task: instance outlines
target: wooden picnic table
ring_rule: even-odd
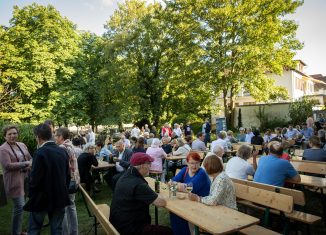
[[[107,161],[98,161],[99,165],[97,166],[93,166],[92,164],[92,170],[106,170],[110,168],[115,167],[115,164],[106,162]]]
[[[161,183],[160,192],[160,196],[166,199],[167,202],[166,209],[193,224],[197,227],[195,231],[198,232],[198,228],[200,228],[211,234],[225,234],[237,231],[255,224],[259,224],[259,219],[229,208],[221,205],[215,206],[208,206],[202,203],[191,201],[188,198],[186,194],[184,199],[173,198],[169,198],[169,194],[168,187]],[[154,188],[154,184],[155,180],[146,176],[146,179],[152,189]]]

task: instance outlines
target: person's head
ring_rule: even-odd
[[[148,124],[145,124],[145,128],[148,128]]]
[[[232,136],[233,138],[233,133],[230,129],[228,132],[227,130],[227,136],[231,138]]]
[[[322,139],[323,138],[325,138],[325,130],[321,129],[319,131],[318,129],[317,136]]]
[[[58,128],[55,132],[55,137],[54,135],[55,141],[58,144],[62,144],[65,140],[69,139],[69,130],[70,129],[66,128],[60,127],[62,128]]]
[[[136,138],[138,137],[132,136],[130,139],[130,140],[132,144],[136,144],[138,139]]]
[[[282,128],[281,127],[277,127],[276,129],[275,127],[275,133],[279,135],[282,133]]]
[[[143,137],[146,139],[150,138],[149,137],[149,132],[144,131],[146,132],[143,133]]]
[[[244,127],[240,127],[239,130],[240,134],[243,134],[245,132],[245,128]]]
[[[155,138],[154,133],[149,133],[149,138],[154,138],[154,136]]]
[[[151,162],[152,162],[155,160],[147,154],[146,153],[138,152],[133,154],[130,160],[130,164],[137,169],[142,176],[146,176],[149,175],[150,168],[151,166]]]
[[[18,127],[14,125],[8,125],[3,128],[3,135],[6,141],[10,144],[15,144],[17,140],[19,132]]]
[[[259,136],[260,134],[259,130],[255,129],[253,132],[254,136]]]
[[[270,136],[272,131],[270,130],[272,129],[268,129],[265,131],[265,135]]]
[[[96,150],[99,151],[104,147],[104,145],[103,141],[97,141],[96,144]]]
[[[40,124],[34,127],[34,134],[36,138],[36,140],[39,145],[46,141],[48,141],[52,139],[52,133],[51,129],[49,125],[42,123],[44,124]]]
[[[186,143],[186,141],[182,138],[178,138],[177,141],[177,145],[180,147],[184,146]]]
[[[293,124],[289,124],[288,128],[291,132],[293,129]]]
[[[283,148],[281,143],[277,141],[271,141],[268,145],[270,155],[271,154],[279,157],[282,156],[283,152]]]
[[[54,133],[54,128],[55,130],[54,123],[52,120],[48,119],[44,121],[44,124],[48,125],[51,129],[51,132]]]
[[[164,144],[168,144],[170,142],[171,138],[166,136],[162,137],[162,143]]]
[[[151,147],[155,148],[159,148],[160,146],[160,140],[157,138],[155,138],[152,140]],[[166,139],[168,138],[164,138],[162,139]]]
[[[214,146],[213,150],[212,150],[215,155],[217,155],[217,156],[222,158],[222,155],[223,157],[225,150],[224,152],[224,147],[222,145],[218,144]]]
[[[252,129],[251,128],[247,128],[246,130],[246,134],[247,132],[248,134],[252,132]]]
[[[93,132],[91,127],[90,129],[89,127],[88,132],[88,133],[92,133]]]
[[[290,148],[290,143],[287,141],[282,141],[281,145],[283,149],[284,150],[282,151],[287,150]]]
[[[221,161],[218,156],[217,156],[213,154],[206,156],[203,162],[203,165],[208,175],[218,174],[223,171],[223,165]]]
[[[164,126],[166,128],[170,127],[169,126],[169,123],[165,123]]]
[[[221,139],[225,139],[226,137],[226,132],[225,131],[221,131],[218,133],[218,137]]]
[[[125,140],[125,135],[123,134],[121,134],[120,137],[121,140]]]
[[[204,141],[205,137],[205,136],[203,132],[198,132],[197,134],[197,138],[202,141]]]
[[[85,144],[85,145],[83,149],[83,152],[90,153],[91,155],[95,155],[96,151],[96,146],[94,144],[89,143]]]
[[[119,152],[123,152],[125,147],[124,144],[124,142],[120,140],[116,142],[115,146],[118,151]]]
[[[77,147],[81,146],[81,141],[79,137],[74,137],[72,140],[72,144]]]
[[[188,144],[192,143],[192,136],[191,135],[187,135],[186,137],[185,135],[185,140]]]
[[[191,171],[193,173],[197,172],[199,170],[200,164],[200,159],[201,161],[200,155],[196,152],[189,152],[186,158],[187,164],[190,172]]]
[[[145,141],[143,137],[142,137],[138,138],[138,139],[136,143],[136,147],[139,148],[144,148],[144,143]]]
[[[244,144],[245,145],[241,145],[237,152],[237,156],[245,160],[249,159],[251,156],[252,151],[252,147],[248,145]]]
[[[313,136],[309,139],[309,143],[310,147],[316,147],[320,148],[321,144],[320,138],[317,136]]]

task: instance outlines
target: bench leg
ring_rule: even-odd
[[[266,208],[264,213],[264,217],[263,226],[267,228],[268,228],[269,224],[269,217],[270,209],[268,208]]]
[[[195,225],[195,235],[199,235],[200,234],[199,229],[199,227]]]
[[[155,225],[158,225],[158,209],[155,205],[155,210],[154,208],[155,212]]]

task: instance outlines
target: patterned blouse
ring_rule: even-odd
[[[221,205],[237,210],[236,199],[236,195],[234,187],[231,179],[227,176],[225,172],[223,171],[214,179],[211,185],[209,195],[201,198],[201,202],[207,205]]]

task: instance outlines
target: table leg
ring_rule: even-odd
[[[158,225],[158,209],[155,205],[155,225]]]
[[[326,223],[326,204],[325,200],[326,200],[325,196],[323,192],[323,188],[321,188],[321,201],[323,209],[323,218],[325,225]]]
[[[199,227],[195,225],[195,235],[200,235],[199,231]]]

